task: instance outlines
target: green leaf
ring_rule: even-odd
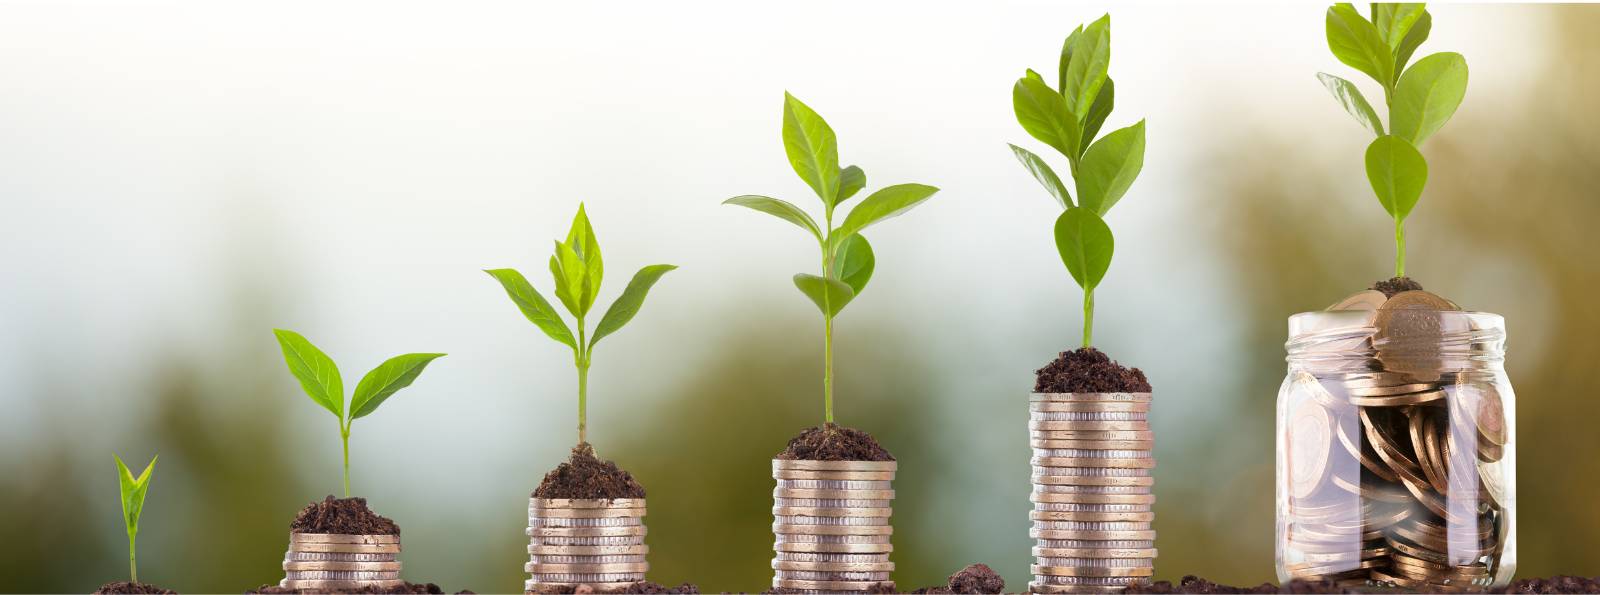
[[[1381,37],[1392,50],[1398,48],[1406,36],[1425,12],[1425,3],[1373,3],[1374,17],[1373,21]]]
[[[856,233],[877,222],[900,215],[926,200],[939,190],[935,187],[913,183],[908,183],[886,187],[876,191],[851,210],[844,222],[830,238],[846,238],[850,235]]]
[[[507,294],[527,319],[553,339],[575,349],[576,343],[570,330],[552,306],[531,285],[521,273],[513,269],[495,269],[484,271],[500,282]]]
[[[1145,121],[1141,121],[1132,126],[1114,131],[1092,145],[1085,154],[1080,165],[1076,181],[1080,205],[1102,216],[1116,204],[1138,176],[1142,168],[1145,146]]]
[[[386,361],[366,374],[355,389],[351,402],[352,420],[371,414],[388,398],[398,391],[411,385],[429,363],[446,354],[440,353],[414,353],[397,356]]]
[[[1071,276],[1086,291],[1092,291],[1101,281],[1109,268],[1114,248],[1114,241],[1110,229],[1098,215],[1085,207],[1067,209],[1057,219],[1054,230],[1058,251]]]
[[[630,321],[638,312],[650,289],[664,274],[677,268],[673,265],[659,264],[644,267],[635,274],[621,295],[608,309],[597,326],[593,337],[590,342],[590,349],[602,338],[617,331]]]
[[[121,502],[127,533],[131,537],[137,534],[139,521],[154,467],[159,456],[154,457],[141,474],[136,479],[121,459],[114,454],[118,472]]]
[[[1393,83],[1394,57],[1388,46],[1381,37],[1375,25],[1364,18],[1349,3],[1339,3],[1327,10],[1325,27],[1329,48],[1341,62],[1367,74],[1388,89]]]
[[[1385,134],[1381,120],[1375,111],[1357,87],[1345,79],[1324,73],[1318,73],[1318,78],[1344,109],[1366,128],[1380,136]]]
[[[1080,25],[1073,30],[1066,38],[1063,44],[1060,56],[1058,70],[1058,89],[1065,89],[1067,85],[1067,78],[1073,52],[1078,36],[1082,33],[1083,27]]]
[[[786,92],[782,130],[784,144],[789,161],[796,172],[816,193],[825,204],[830,204],[838,194],[840,173],[837,152],[837,142],[835,134],[822,117],[799,100]]]
[[[1066,78],[1062,86],[1061,93],[1074,116],[1075,122],[1084,122],[1107,76],[1110,56],[1110,15],[1105,15],[1084,28],[1075,40]]]
[[[1464,58],[1458,53],[1446,52],[1425,56],[1403,73],[1396,87],[1391,108],[1391,132],[1417,146],[1442,127],[1455,112],[1463,99],[1468,81],[1468,69]]]
[[[841,281],[807,274],[796,274],[793,279],[794,283],[799,290],[813,301],[824,315],[830,317],[837,315],[854,297],[853,291],[849,285]]]
[[[1424,158],[1411,143],[1397,136],[1387,135],[1377,138],[1367,149],[1365,159],[1367,174],[1377,197],[1388,213],[1397,221],[1404,221],[1419,200],[1427,179],[1427,165]]]
[[[1060,179],[1046,162],[1031,152],[1015,145],[1009,145],[1018,160],[1033,176],[1058,202],[1064,208],[1069,208],[1073,206],[1072,198]]]
[[[591,309],[601,286],[603,275],[602,259],[597,239],[586,215],[584,205],[580,202],[580,207],[567,237],[566,244],[570,246],[584,265],[581,299],[582,311],[587,312]]]
[[[334,361],[303,336],[290,330],[275,329],[274,333],[279,343],[288,368],[300,383],[305,393],[314,401],[332,413],[342,421],[344,417],[342,379]]]
[[[852,234],[842,241],[836,251],[833,266],[834,277],[851,287],[853,295],[860,295],[873,274],[875,263],[875,259],[871,246],[861,234]]]
[[[1033,137],[1072,158],[1077,156],[1081,130],[1065,99],[1041,81],[1031,77],[1023,77],[1016,82],[1013,88],[1013,108],[1019,124]]]
[[[1091,106],[1084,123],[1080,145],[1085,148],[1092,142],[1106,119],[1114,108],[1114,81],[1108,77],[1096,97],[1094,102]]]
[[[572,247],[556,240],[551,263],[551,271],[555,284],[557,297],[574,317],[583,317],[588,311],[583,306],[586,300],[592,303],[592,299],[587,299],[587,285],[585,281],[587,273],[587,266]]]
[[[852,197],[866,185],[866,178],[864,172],[860,167],[853,165],[843,169],[840,178],[840,184],[837,197],[831,204],[836,205],[842,203]]]
[[[723,204],[737,205],[773,215],[794,224],[811,233],[819,242],[823,240],[822,234],[817,224],[806,212],[791,203],[778,199],[755,195],[743,195],[726,200]]]
[[[1431,30],[1431,15],[1424,10],[1417,21],[1408,32],[1395,51],[1395,60],[1393,72],[1397,78],[1404,70],[1414,52],[1427,38]]]

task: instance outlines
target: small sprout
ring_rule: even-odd
[[[136,539],[139,521],[155,463],[158,457],[154,457],[141,474],[136,479],[122,460],[114,454],[114,459],[117,465],[122,508],[129,544],[130,581],[138,585],[136,558]]]
[[[723,203],[741,206],[773,215],[800,227],[819,244],[823,275],[798,274],[793,277],[794,285],[817,306],[824,319],[824,415],[826,423],[833,423],[833,364],[832,343],[834,318],[864,290],[873,273],[875,260],[871,246],[861,232],[870,225],[901,214],[922,203],[939,190],[935,187],[912,183],[889,186],[872,193],[853,207],[839,227],[833,225],[835,207],[849,200],[866,185],[866,176],[858,166],[840,167],[835,133],[821,116],[792,95],[785,93],[782,135],[787,156],[794,170],[822,201],[824,208],[824,225],[819,226],[808,213],[792,203],[767,196],[743,195],[728,199]]]
[[[298,380],[306,394],[315,402],[335,415],[338,420],[343,450],[343,488],[346,499],[350,496],[350,473],[348,441],[353,422],[374,412],[393,394],[411,385],[430,362],[446,354],[440,353],[415,353],[396,356],[384,362],[366,374],[356,388],[347,408],[339,370],[333,360],[300,334],[287,330],[278,329],[274,331],[289,369]]]
[[[554,279],[556,297],[576,320],[577,332],[576,338],[553,306],[515,269],[494,269],[484,271],[497,280],[526,318],[552,339],[572,349],[578,374],[578,444],[586,443],[587,374],[591,363],[594,345],[601,339],[619,330],[637,314],[650,289],[664,274],[678,267],[666,264],[650,265],[638,271],[618,298],[601,317],[592,337],[587,337],[586,317],[591,311],[600,289],[603,272],[601,252],[593,229],[581,203],[565,242],[557,241],[548,265]]]
[[[1110,20],[1108,14],[1085,27],[1076,28],[1064,41],[1058,69],[1058,89],[1052,89],[1038,73],[1029,69],[1013,86],[1013,106],[1017,119],[1026,132],[1066,157],[1078,199],[1076,205],[1068,188],[1043,158],[1024,148],[1010,144],[1013,154],[1064,210],[1055,222],[1054,233],[1058,251],[1071,276],[1084,291],[1083,347],[1089,347],[1092,342],[1094,291],[1109,269],[1115,240],[1103,217],[1123,197],[1142,170],[1145,147],[1145,124],[1143,120],[1095,139],[1114,106],[1114,84],[1108,73],[1110,50]]]
[[[1338,3],[1327,10],[1325,27],[1329,48],[1339,61],[1364,73],[1381,86],[1389,118],[1387,131],[1381,118],[1353,82],[1323,72],[1316,75],[1345,110],[1377,137],[1365,151],[1365,169],[1377,198],[1394,221],[1396,249],[1395,277],[1404,277],[1406,245],[1404,223],[1421,196],[1428,174],[1427,163],[1417,148],[1452,116],[1465,96],[1469,68],[1460,53],[1444,52],[1426,56],[1407,68],[1410,58],[1431,32],[1431,16],[1422,3],[1372,3],[1370,21],[1348,3]]]

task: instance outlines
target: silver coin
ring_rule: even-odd
[[[889,519],[885,517],[861,517],[855,516],[839,517],[794,516],[788,515],[777,515],[774,519],[775,523],[787,525],[849,526],[883,526],[889,524]]]
[[[891,500],[839,499],[797,498],[774,498],[774,507],[821,508],[875,508],[888,509],[893,505]]]
[[[776,479],[777,488],[798,489],[854,490],[882,491],[892,489],[892,481],[823,480],[799,479]]]

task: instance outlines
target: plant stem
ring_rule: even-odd
[[[1084,291],[1084,302],[1083,347],[1087,348],[1091,346],[1093,323],[1094,304],[1093,295],[1093,289]]]
[[[1401,277],[1405,276],[1405,259],[1406,249],[1404,229],[1402,220],[1397,219],[1395,225],[1395,239],[1397,247],[1395,266],[1395,277]]]
[[[578,430],[579,444],[586,443],[587,374],[589,366],[590,352],[586,340],[586,331],[584,318],[580,316],[577,320],[579,333],[576,365],[578,372]]]
[[[135,542],[136,532],[129,532],[129,540],[130,558],[129,556],[131,581],[137,585],[138,581],[137,576],[136,557]]]
[[[341,438],[343,449],[343,482],[344,498],[350,498],[350,471],[348,441],[350,430],[349,425],[341,424]]]
[[[825,388],[825,405],[824,410],[826,423],[830,424],[834,423],[833,400],[833,354],[832,350],[833,328],[833,316],[825,316],[825,338],[824,342],[825,350],[824,380]]]

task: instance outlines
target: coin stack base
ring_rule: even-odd
[[[399,535],[359,535],[291,533],[289,547],[283,563],[285,577],[280,583],[281,587],[293,589],[342,590],[355,590],[367,588],[394,588],[404,584],[400,577],[401,563],[396,559],[401,547]]]
[[[1130,585],[1151,579],[1155,555],[1153,523],[1153,437],[1147,420],[1152,396],[1148,393],[1036,393],[1030,396],[1030,445],[1032,449],[1032,536],[1036,541],[1030,591],[1037,593],[1120,593]]]
[[[892,551],[890,518],[893,495],[892,484],[897,467],[894,461],[821,461],[773,459],[774,491],[774,589],[811,593],[864,592],[888,583],[894,566],[888,559]]]
[[[617,590],[644,580],[649,567],[646,557],[648,546],[644,544],[646,529],[642,520],[646,512],[645,499],[559,499],[531,498],[529,509],[529,561],[524,568],[532,577],[525,582],[525,592],[536,592],[542,589],[561,589],[589,585],[597,591]]]

